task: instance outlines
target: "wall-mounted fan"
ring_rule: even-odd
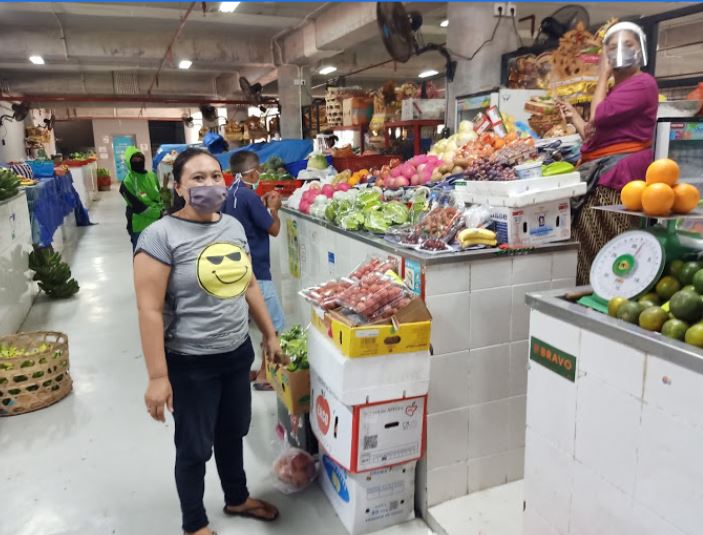
[[[52,131],[54,127],[56,120],[55,115],[52,111],[51,114],[49,118],[47,118],[43,119],[43,124],[39,127],[47,129],[48,131]]]
[[[5,114],[0,116],[0,126],[2,125],[3,121],[7,119],[19,122],[24,121],[28,114],[30,109],[29,103],[25,102],[18,103],[20,104],[15,103],[11,104],[12,114]]]
[[[194,127],[194,121],[193,117],[185,113],[184,113],[181,118],[182,121],[185,127],[190,128]]]
[[[245,78],[240,76],[239,81],[240,87],[245,99],[252,105],[257,105],[261,103],[262,97],[262,92],[263,86],[259,83],[252,84]]]
[[[213,123],[217,123],[219,118],[217,113],[217,109],[211,105],[200,105],[199,108],[203,118],[205,122]]]
[[[377,21],[385,47],[394,60],[403,63],[407,62],[413,55],[419,55],[429,51],[437,51],[445,58],[446,64],[445,70],[447,81],[452,82],[456,69],[456,61],[452,60],[450,54],[444,46],[431,43],[425,44],[419,30],[423,23],[422,15],[416,11],[407,12],[401,2],[377,2]]]
[[[567,5],[562,7],[549,16],[544,18],[541,22],[539,30],[534,42],[534,45],[538,46],[557,45],[560,38],[570,30],[574,28],[581,22],[584,29],[588,29],[590,22],[590,18],[587,11],[584,7],[577,5]]]

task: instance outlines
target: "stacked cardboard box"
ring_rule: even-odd
[[[412,519],[414,515],[415,464],[425,453],[425,426],[430,365],[429,352],[431,317],[423,302],[418,299],[397,313],[395,320],[355,326],[339,313],[314,309],[308,336],[311,377],[311,427],[320,444],[321,462],[320,485],[346,528],[353,535],[365,534]]]

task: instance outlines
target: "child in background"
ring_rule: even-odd
[[[254,273],[258,282],[277,333],[283,330],[285,322],[281,305],[272,279],[270,267],[270,247],[269,236],[278,237],[281,225],[278,214],[281,204],[281,196],[276,192],[271,192],[260,198],[255,192],[259,182],[260,162],[257,154],[250,151],[237,151],[230,157],[230,170],[236,178],[228,193],[223,212],[234,217],[243,225],[250,248]],[[266,380],[264,360],[258,372],[252,371],[250,377],[256,390],[273,390]]]

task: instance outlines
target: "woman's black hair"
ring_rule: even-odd
[[[173,174],[174,182],[175,183],[180,184],[184,167],[188,161],[197,156],[204,155],[209,156],[219,162],[211,153],[204,149],[191,147],[178,154],[173,165]],[[174,184],[173,193],[173,202],[169,213],[173,213],[182,209],[185,205],[185,199],[176,193],[175,184]]]

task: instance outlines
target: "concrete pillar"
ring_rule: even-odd
[[[281,137],[285,139],[302,139],[302,115],[301,117],[302,106],[309,105],[311,101],[310,92],[310,74],[309,69],[289,64],[287,65],[282,65],[278,67],[278,89],[279,99],[281,106]],[[296,80],[304,80],[305,86],[296,85]]]
[[[0,162],[18,161],[22,161],[26,159],[25,144],[25,131],[24,122],[5,118],[0,129]],[[4,102],[0,102],[0,115],[12,115],[11,104]]]
[[[469,94],[497,87],[500,83],[501,57],[504,53],[516,50],[519,45],[510,18],[505,17],[501,19],[493,41],[485,45],[471,61],[456,58],[458,63],[454,81],[449,85],[447,93],[448,105],[448,123],[453,130],[455,113],[455,99],[457,95]],[[484,41],[490,38],[498,18],[493,16],[493,3],[479,3],[449,2],[447,15],[449,22],[447,33],[447,45],[450,49],[469,58]]]

